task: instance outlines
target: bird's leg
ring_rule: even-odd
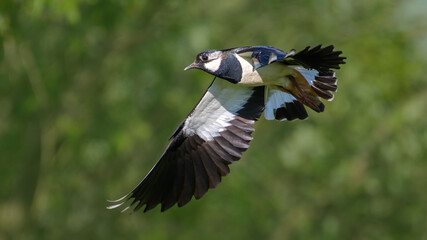
[[[291,92],[294,97],[295,97],[302,103],[313,109],[314,111],[319,112],[321,111],[317,105],[315,104],[313,100],[309,98],[302,88],[300,86],[297,81],[295,77],[291,75],[287,75],[288,79],[290,80],[297,90],[298,90],[299,94],[294,94]]]

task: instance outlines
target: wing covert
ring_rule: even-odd
[[[268,46],[255,46],[251,47],[237,48],[236,53],[242,57],[247,58],[251,58],[254,69],[255,70],[259,68],[278,61],[281,61],[290,56],[294,54],[294,50],[292,50],[288,53],[276,48]]]

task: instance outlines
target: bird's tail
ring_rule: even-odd
[[[292,87],[275,89],[266,87],[266,93],[264,117],[268,120],[285,120],[304,119],[308,117],[304,104],[317,112],[323,112],[324,106],[320,99],[320,97],[329,101],[333,100],[334,96],[333,92],[337,92],[337,81],[335,74],[332,70],[321,73],[313,69],[308,69],[301,67],[293,67],[296,72],[294,79],[291,79]]]

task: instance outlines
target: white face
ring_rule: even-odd
[[[205,69],[212,72],[216,72],[219,68],[221,63],[221,59],[219,58],[217,58],[215,59],[205,63],[204,64]]]
[[[213,51],[209,52],[204,52],[200,54],[196,60],[196,61],[200,62],[207,71],[214,72],[218,70],[220,66],[221,62],[221,51]]]

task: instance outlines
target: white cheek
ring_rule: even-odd
[[[221,59],[218,58],[218,59],[213,60],[204,64],[204,67],[208,70],[212,72],[216,72],[219,68],[221,63]]]

